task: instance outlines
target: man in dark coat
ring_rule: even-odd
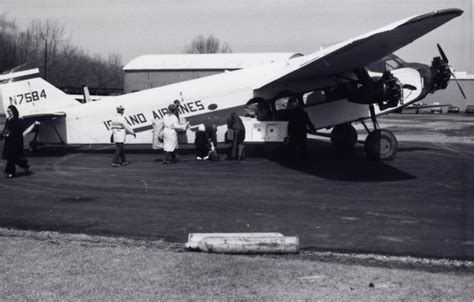
[[[288,121],[288,132],[290,147],[291,156],[296,159],[297,158],[307,158],[307,133],[308,131],[312,132],[316,131],[315,127],[311,121],[307,112],[304,110],[295,97],[290,97],[288,104],[291,108],[289,112]]]
[[[240,117],[233,111],[227,121],[228,132],[232,132],[231,146],[229,150],[227,159],[232,160],[239,159],[243,159],[242,149],[244,148],[243,143],[245,139],[245,127]]]
[[[8,116],[6,120],[4,129],[1,135],[5,140],[3,149],[2,158],[7,161],[4,172],[7,174],[7,178],[11,178],[15,177],[16,171],[15,165],[17,165],[25,170],[25,174],[27,174],[30,166],[24,156],[23,136],[24,126],[23,120],[19,118],[19,112],[15,106],[12,105],[7,108],[7,114]]]

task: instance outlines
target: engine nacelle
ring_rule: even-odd
[[[331,100],[335,100],[345,98],[351,102],[361,104],[371,104],[378,103],[382,110],[389,107],[396,107],[403,96],[401,84],[399,82],[390,72],[385,72],[380,79],[376,80],[369,78],[362,84],[358,83],[345,83],[337,86],[325,91],[327,98]]]
[[[451,76],[451,71],[449,66],[448,63],[441,59],[441,57],[434,57],[432,61],[431,68],[430,68],[432,73],[433,81],[431,89],[430,93],[440,89],[445,89],[447,86]]]

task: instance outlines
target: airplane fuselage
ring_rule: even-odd
[[[240,70],[231,72],[129,94],[119,96],[101,101],[75,105],[59,110],[66,114],[66,118],[54,120],[56,131],[40,131],[40,140],[49,143],[59,143],[57,131],[63,142],[70,144],[103,144],[109,142],[110,134],[110,122],[115,113],[115,107],[121,105],[125,107],[124,117],[137,134],[136,138],[129,136],[126,141],[136,144],[150,144],[152,140],[152,120],[161,119],[166,114],[168,105],[176,99],[180,100],[180,116],[190,122],[192,126],[188,131],[188,141],[192,142],[194,130],[201,123],[218,125],[218,140],[223,140],[227,118],[232,111],[240,115],[245,115],[245,105],[255,97],[255,90],[251,83],[256,80],[251,78],[257,73],[253,70]],[[310,97],[306,103],[306,109],[317,129],[329,127],[337,124],[350,122],[370,117],[367,105],[352,103],[345,99],[329,102],[311,103]],[[408,68],[392,71],[400,81],[421,88],[420,77],[416,70]],[[404,105],[416,98],[417,91],[404,90]],[[286,67],[279,63],[279,66],[270,66],[271,69]],[[53,127],[51,123],[45,123],[42,127]],[[263,74],[267,71],[263,68],[257,74]],[[326,86],[321,81],[317,81],[318,86]],[[274,91],[273,95],[277,95],[280,91]],[[377,108],[378,114],[382,112]]]

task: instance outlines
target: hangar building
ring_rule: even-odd
[[[144,55],[136,58],[131,61],[123,68],[124,74],[124,92],[127,93],[166,85],[174,83],[203,77],[227,71],[231,71],[281,60],[286,60],[301,56],[303,55],[299,53],[227,53],[223,54],[177,54],[155,55]]]
[[[443,90],[439,90],[432,94],[428,94],[425,99],[421,100],[425,104],[431,105],[436,102],[442,105],[451,105],[458,106],[463,113],[468,105],[474,105],[474,75],[469,74],[465,72],[456,72],[455,75],[467,98],[466,101],[462,96],[457,85],[452,78],[449,83],[447,88]]]

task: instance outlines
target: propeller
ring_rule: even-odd
[[[455,75],[454,70],[449,63],[449,61],[446,55],[441,47],[439,43],[437,43],[437,47],[440,54],[443,60],[444,61],[448,64],[450,71],[451,76],[452,76],[456,83],[464,99],[468,99],[467,98],[464,92]]]

